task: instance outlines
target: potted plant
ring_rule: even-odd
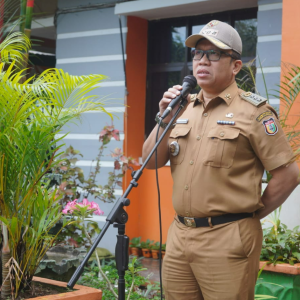
[[[161,246],[162,252],[161,250],[162,256],[162,260],[164,258],[166,250],[166,244],[162,244],[162,248]]]
[[[159,254],[160,244],[161,243],[157,242],[151,245],[152,258],[154,259],[158,259],[159,258]]]
[[[146,242],[141,242],[141,245],[142,255],[147,258],[151,258],[152,257],[151,250],[151,244],[154,242],[149,239],[148,238]]]
[[[141,256],[141,237],[135,237],[130,240],[129,248],[130,246],[131,250],[131,254],[138,257]]]
[[[63,126],[68,122],[77,120],[83,112],[94,110],[105,111],[103,105],[96,96],[90,95],[105,77],[104,75],[72,76],[58,69],[48,69],[35,78],[30,78],[22,83],[23,71],[18,71],[16,65],[21,65],[24,58],[24,53],[28,53],[30,41],[23,33],[13,33],[2,42],[0,49],[2,63],[0,65],[0,89],[1,93],[0,102],[0,174],[1,182],[0,209],[2,225],[3,243],[2,253],[3,277],[1,292],[2,297],[10,297],[12,293],[10,288],[13,287],[13,294],[16,298],[20,290],[30,287],[34,273],[47,250],[54,244],[57,235],[49,234],[50,229],[54,227],[57,222],[62,219],[61,206],[55,190],[49,187],[49,180],[44,179],[46,174],[53,168],[61,162],[58,158],[63,138],[58,136]],[[64,221],[63,228],[68,223]]]
[[[300,294],[300,255],[299,251],[300,247],[300,236],[299,225],[292,230],[288,229],[286,225],[280,222],[280,215],[281,207],[275,211],[263,222],[270,222],[274,226],[262,230],[264,235],[261,256],[260,268],[263,269],[260,285],[256,285],[256,292],[278,297],[279,300],[297,299]]]

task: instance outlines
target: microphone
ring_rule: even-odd
[[[189,75],[184,77],[182,87],[181,93],[175,98],[171,101],[161,117],[162,120],[170,113],[175,106],[179,103],[182,98],[186,98],[187,96],[190,92],[192,90],[196,87],[197,83],[197,82],[196,78],[192,75]]]

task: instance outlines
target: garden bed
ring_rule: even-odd
[[[75,285],[73,290],[67,289],[67,283],[48,279],[39,277],[33,277],[32,286],[30,290],[21,292],[16,300],[34,299],[37,300],[53,300],[57,299],[78,300],[84,300],[88,298],[90,300],[102,300],[102,292],[101,290],[79,285]]]

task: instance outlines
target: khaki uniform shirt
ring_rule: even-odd
[[[234,82],[217,97],[211,100],[205,108],[201,91],[196,101],[189,104],[179,120],[188,119],[186,124],[176,124],[170,135],[169,142],[171,169],[173,180],[173,205],[177,214],[182,216],[203,217],[215,216],[230,213],[253,212],[263,207],[261,200],[261,181],[264,169],[271,170],[288,163],[293,159],[293,153],[277,118],[276,112],[269,104],[263,104],[258,107],[241,98],[240,94],[243,93]],[[236,125],[221,125],[216,121],[234,121]],[[179,144],[179,153],[174,156],[174,144],[170,147],[171,142],[177,142],[176,146],[177,150]]]

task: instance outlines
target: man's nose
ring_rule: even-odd
[[[206,65],[210,63],[210,62],[207,56],[209,54],[205,53],[204,53],[202,57],[199,61],[199,64],[205,64]]]

